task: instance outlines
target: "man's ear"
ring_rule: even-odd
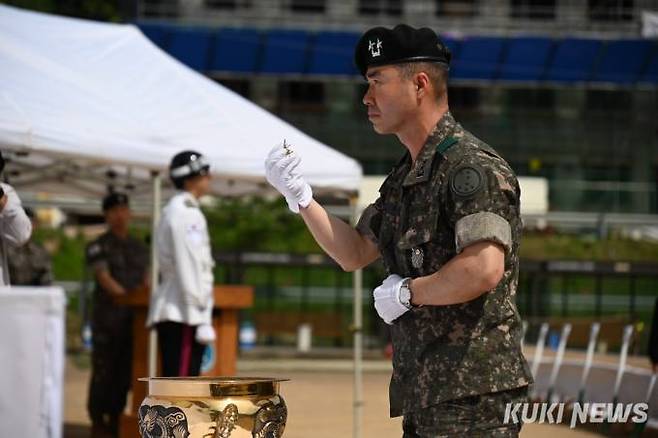
[[[419,72],[419,73],[415,75],[414,82],[415,88],[418,93],[422,90],[426,92],[430,82],[428,75],[424,72]]]

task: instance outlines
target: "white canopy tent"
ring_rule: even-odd
[[[362,175],[361,167],[356,161],[330,148],[247,100],[179,63],[154,45],[133,25],[109,24],[37,13],[0,5],[0,147],[11,160],[9,167],[11,182],[22,193],[33,191],[50,200],[65,196],[97,198],[104,193],[107,182],[134,185],[133,205],[141,200],[152,205],[155,225],[160,203],[161,172],[165,170],[172,155],[184,149],[198,150],[210,159],[214,176],[213,189],[216,194],[237,195],[270,190],[264,178],[263,160],[272,146],[285,138],[303,158],[302,170],[315,192],[356,196]],[[360,434],[360,350],[355,355],[355,434]],[[360,294],[356,294],[358,316],[356,320],[355,345],[360,346]],[[117,174],[118,178],[108,178],[108,171]],[[153,257],[154,276],[157,258]]]
[[[79,183],[78,188],[105,180],[103,165],[113,165],[117,173],[130,173],[133,180],[148,177],[148,170],[163,170],[173,155],[183,149],[199,150],[210,158],[215,176],[214,190],[219,194],[240,194],[265,189],[263,161],[270,148],[285,138],[302,156],[305,175],[316,190],[356,193],[362,172],[356,161],[328,147],[254,104],[181,64],[155,46],[133,25],[108,24],[31,12],[0,5],[0,146],[5,151],[10,150],[30,154],[15,157],[14,170],[21,170],[14,185],[37,190],[50,189],[53,181],[62,180],[62,175]]]

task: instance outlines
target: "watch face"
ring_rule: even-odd
[[[402,304],[406,306],[406,307],[410,307],[411,305],[410,301],[411,297],[411,294],[409,288],[405,285],[401,287],[401,292],[400,296]]]

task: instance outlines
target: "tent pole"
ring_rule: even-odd
[[[158,285],[159,271],[156,232],[160,216],[161,194],[161,177],[158,171],[151,172],[153,188],[152,224],[151,229],[151,282],[150,294],[153,295]],[[157,331],[152,327],[149,331],[148,350],[148,373],[149,377],[156,377],[157,373]]]
[[[362,352],[363,346],[362,347],[363,336],[362,332],[363,318],[362,301],[363,277],[363,273],[362,269],[357,269],[353,274],[353,292],[354,297],[353,310],[353,324],[352,329],[353,333],[354,355],[353,410],[353,438],[361,438],[362,434],[363,388]],[[357,197],[351,199],[351,203],[353,210],[352,223],[356,224],[360,215]]]

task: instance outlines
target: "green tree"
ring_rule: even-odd
[[[221,199],[215,207],[205,210],[209,226],[209,230],[213,249],[221,251],[270,251],[307,253],[321,251],[306,228],[301,218],[290,213],[282,200],[278,199],[273,201],[257,197],[235,199]]]

